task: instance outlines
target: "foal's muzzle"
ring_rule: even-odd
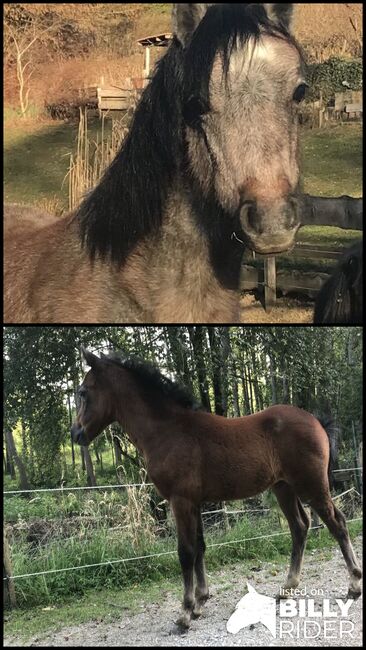
[[[240,214],[241,227],[246,237],[248,245],[258,254],[269,255],[273,255],[290,250],[294,245],[297,232],[300,227],[300,221],[298,203],[294,197],[286,201],[275,202],[271,204],[260,204],[256,202],[246,202],[241,209]]]
[[[79,424],[73,424],[71,430],[71,435],[73,442],[81,446],[88,446],[89,443],[86,437],[85,432],[82,426],[77,425]]]

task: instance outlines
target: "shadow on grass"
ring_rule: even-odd
[[[42,128],[26,135],[12,138],[5,133],[4,161],[5,201],[33,204],[45,199],[57,198],[64,209],[68,207],[68,181],[66,177],[69,167],[71,153],[75,153],[77,145],[78,123],[54,123],[47,124]],[[89,137],[93,140],[97,132],[102,130],[99,119],[89,119]]]

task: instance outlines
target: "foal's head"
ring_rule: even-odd
[[[230,216],[239,216],[242,231],[251,248],[264,255],[289,249],[293,245],[299,222],[296,196],[299,180],[298,149],[298,105],[304,98],[306,87],[304,66],[298,47],[290,34],[292,14],[292,4],[175,4],[173,12],[173,24],[176,40],[183,53],[183,113],[188,167],[194,182],[207,198],[213,198]]]
[[[182,411],[191,410],[195,411],[202,408],[191,393],[179,382],[171,380],[150,363],[134,357],[126,358],[114,353],[108,356],[98,357],[82,347],[82,354],[91,369],[86,375],[76,394],[77,416],[71,430],[72,440],[78,444],[87,446],[110,424],[118,420],[128,430],[137,421],[147,424],[159,418],[160,422],[170,416],[170,424]]]
[[[111,390],[111,382],[113,382],[113,369],[110,365],[105,363],[95,355],[82,348],[83,355],[87,363],[92,368],[86,375],[82,383],[77,390],[76,398],[77,414],[76,419],[71,428],[71,435],[74,442],[80,445],[88,446],[108,425],[115,421],[115,417],[113,403],[113,393]]]

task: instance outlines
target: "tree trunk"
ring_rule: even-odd
[[[17,452],[13,436],[11,429],[6,428],[5,433],[7,446],[9,453],[17,468],[19,472],[20,486],[20,490],[27,490],[31,489],[26,470],[24,465],[20,457]]]
[[[258,371],[254,348],[254,342],[252,337],[252,344],[250,350],[251,362],[254,375],[253,383],[253,387],[256,405],[256,411],[262,410],[263,408],[262,398],[260,392],[258,381]]]
[[[6,437],[5,438],[5,447],[4,468],[4,472],[9,475],[12,479],[16,479],[16,474],[13,460],[10,452],[9,451],[8,445]]]
[[[90,453],[89,448],[85,446],[82,446],[83,456],[85,460],[86,471],[87,475],[87,482],[89,486],[96,486],[96,479],[95,477],[93,465]]]
[[[67,391],[68,409],[70,430],[71,432],[72,422],[72,411],[71,407],[70,394],[68,390]],[[72,462],[72,468],[75,469],[75,455],[74,444],[72,436],[70,436],[71,440],[71,444]]]
[[[254,413],[255,409],[254,407],[253,390],[253,385],[250,366],[248,363],[247,368],[247,376],[248,394],[250,405],[250,414]]]
[[[208,412],[211,412],[211,406],[209,396],[209,391],[207,375],[207,370],[204,357],[205,357],[204,350],[204,330],[202,326],[198,326],[194,327],[188,327],[189,335],[193,350],[198,381],[200,394],[200,397],[202,404]]]
[[[243,410],[245,415],[247,415],[251,413],[250,409],[248,389],[247,385],[246,368],[246,364],[244,354],[243,356],[240,360],[241,368],[241,377],[243,397]]]
[[[83,447],[79,447],[81,459],[82,471],[83,472],[87,471],[86,470],[85,459],[83,451]]]
[[[233,409],[234,417],[240,417],[241,414],[240,409],[239,396],[237,376],[238,376],[238,371],[235,357],[236,356],[232,355],[231,360],[231,383],[232,387]]]
[[[182,328],[178,326],[170,326],[166,328],[169,341],[171,354],[174,364],[176,372],[185,386],[192,391],[193,387],[191,372],[189,367],[188,360],[187,350],[182,333]]]
[[[271,354],[268,354],[270,367],[270,377],[272,393],[272,404],[277,404],[277,393],[276,386],[275,367],[274,362],[272,358]]]
[[[221,373],[221,361],[219,349],[219,341],[214,327],[208,327],[208,332],[210,344],[212,366],[213,386],[214,390],[215,412],[218,415],[226,415],[225,400],[223,392]]]
[[[289,386],[287,374],[287,366],[285,358],[283,361],[282,376],[282,388],[283,392],[282,397],[282,403],[287,404],[289,403]]]

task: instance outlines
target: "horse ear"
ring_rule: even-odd
[[[184,47],[188,45],[194,33],[207,11],[209,4],[205,3],[173,3],[172,22],[173,33]]]
[[[288,31],[292,31],[294,11],[294,3],[264,3],[264,6],[267,12],[268,17],[279,24],[285,27]]]
[[[92,353],[82,346],[81,347],[81,352],[86,362],[90,367],[94,369],[100,361],[98,357]]]

